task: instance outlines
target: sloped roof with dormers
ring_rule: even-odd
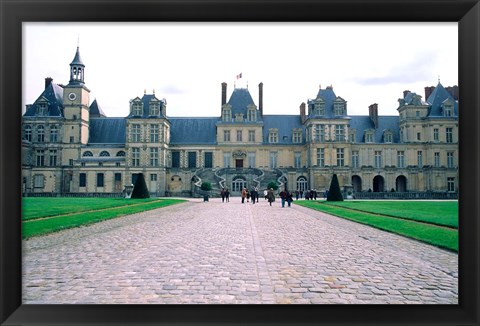
[[[430,104],[430,107],[428,115],[430,117],[443,117],[444,115],[443,109],[443,105],[446,101],[450,100],[453,104],[454,108],[454,112],[453,116],[458,116],[458,101],[454,100],[453,96],[445,89],[441,83],[438,84],[430,95],[427,100],[428,104]]]
[[[186,118],[181,117],[177,118],[169,118],[170,124],[170,145],[186,145],[195,144],[212,145],[216,143],[216,124],[218,121],[218,117],[193,117],[195,118],[187,117]]]
[[[40,102],[47,101],[48,105],[47,117],[64,117],[63,94],[63,88],[56,84],[50,83],[45,89],[42,93],[33,104],[28,107],[24,115],[26,117],[36,116],[38,104]]]
[[[236,114],[243,114],[245,118],[247,115],[247,107],[250,105],[255,105],[250,93],[247,88],[235,88],[227,104],[231,105],[232,109],[232,118],[234,119]],[[262,117],[257,117],[260,118]]]
[[[334,104],[336,100],[343,101],[345,100],[340,97],[337,97],[334,91],[332,86],[328,86],[327,88],[323,89],[319,89],[317,96],[314,100],[310,100],[309,103],[313,103],[317,100],[322,100],[325,104],[325,114],[321,117],[328,118],[332,118],[339,117],[335,115],[334,108]],[[314,116],[314,112],[309,107],[309,117],[310,117]]]
[[[374,143],[383,143],[384,141],[383,137],[386,130],[391,130],[393,138],[392,141],[394,143],[400,143],[399,132],[399,124],[400,120],[398,116],[378,116],[378,125],[376,129],[372,121],[369,116],[350,116],[350,129],[355,129],[356,133],[355,143],[365,143],[365,131],[370,130],[374,130]]]
[[[135,116],[131,110],[130,109],[130,114],[126,117],[129,118],[160,118],[158,117],[167,118],[164,114],[164,110],[160,107],[160,114],[157,116],[150,116],[149,111],[149,105],[152,100],[156,100],[160,103],[161,107],[166,105],[165,101],[163,100],[158,99],[155,95],[156,94],[145,94],[141,99],[137,97],[130,102],[140,100],[143,104],[143,112],[141,116]]]
[[[300,115],[264,115],[263,118],[264,125],[263,132],[263,141],[265,144],[269,144],[269,133],[270,129],[278,129],[278,144],[293,144],[293,133],[294,129],[302,129],[302,144],[305,143],[305,129],[302,125]]]

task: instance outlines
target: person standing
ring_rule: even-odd
[[[285,206],[285,203],[287,199],[287,194],[288,194],[286,190],[284,188],[279,194],[279,195],[281,199],[282,208],[286,207]]]
[[[264,199],[267,200],[268,191],[266,188],[264,191]]]
[[[275,200],[274,191],[273,193],[273,188],[270,188],[268,191],[267,196],[266,196],[270,205],[271,206],[272,206],[272,202],[276,201]]]
[[[246,188],[243,188],[241,192],[241,199],[242,205],[245,201],[245,197],[246,199],[247,193]]]
[[[226,202],[229,202],[229,199],[230,193],[227,187],[225,191],[225,196]]]
[[[255,204],[256,200],[258,203],[258,192],[256,187],[255,186],[251,192],[251,196],[252,204]]]
[[[288,191],[287,192],[287,199],[288,207],[291,207],[291,203],[293,202],[293,193]]]
[[[221,194],[222,202],[225,202],[225,190],[223,187],[221,190]]]

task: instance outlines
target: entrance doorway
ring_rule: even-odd
[[[405,176],[401,175],[396,178],[396,191],[399,192],[406,192],[407,190],[407,181]]]
[[[231,189],[233,193],[237,193],[242,191],[241,190],[247,186],[247,183],[245,178],[241,176],[238,176],[233,178],[232,185]]]
[[[373,179],[373,191],[376,192],[384,192],[384,179],[382,176],[378,175]]]
[[[236,158],[235,163],[236,168],[243,168],[243,159],[237,159]]]

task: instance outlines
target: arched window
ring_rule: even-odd
[[[24,139],[31,142],[32,140],[32,127],[30,125],[26,125],[24,131]]]
[[[99,156],[102,157],[108,157],[111,155],[106,151],[102,151]]]
[[[125,151],[121,151],[117,152],[116,156],[119,157],[125,157],[126,153],[125,155]]]
[[[244,177],[238,176],[233,178],[232,185],[231,190],[232,188],[232,192],[239,192],[244,188],[246,188],[247,184],[247,183]]]
[[[87,151],[85,152],[84,152],[82,156],[85,157],[93,157],[93,153],[91,151]]]
[[[300,176],[297,180],[297,190],[300,191],[304,191],[308,189],[308,183],[306,177],[302,176]]]

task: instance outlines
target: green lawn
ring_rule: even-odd
[[[296,201],[295,203],[300,205],[381,229],[387,231],[398,234],[453,251],[458,251],[458,203],[455,201],[442,202],[434,201],[351,201],[337,202],[315,201]]]
[[[184,202],[186,200],[172,199],[163,199],[153,198],[145,199],[101,198],[22,198],[22,234],[23,238],[27,238],[66,229],[99,222],[109,219]]]

